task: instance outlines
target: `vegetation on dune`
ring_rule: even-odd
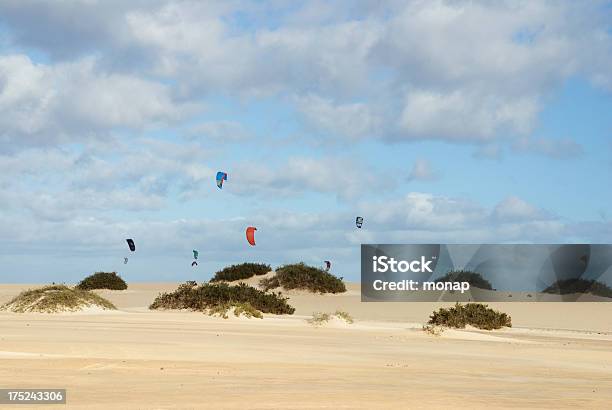
[[[237,303],[234,307],[234,315],[237,317],[243,315],[249,318],[254,317],[261,319],[263,319],[263,316],[261,312],[253,307],[248,301],[243,303]]]
[[[228,320],[228,312],[233,309],[233,312],[236,317],[244,316],[248,318],[254,317],[256,318],[263,319],[263,315],[262,312],[256,309],[248,302],[243,303],[227,304],[218,305],[208,309],[208,314],[212,316],[218,316]]]
[[[177,290],[173,292],[160,294],[150,306],[150,309],[186,309],[211,313],[227,312],[229,308],[237,308],[246,314],[250,313],[257,317],[254,311],[277,314],[293,314],[295,309],[287,303],[288,298],[284,298],[280,294],[264,292],[242,283],[235,286],[231,286],[225,283],[206,283],[198,286],[192,281],[179,286]]]
[[[280,287],[288,290],[295,289],[308,290],[312,292],[325,293],[341,293],[346,291],[345,285],[341,279],[321,269],[306,265],[302,262],[297,264],[284,265],[276,270],[276,274],[270,278],[265,278],[260,281],[260,285],[266,290],[274,289]]]
[[[119,290],[124,290],[128,287],[126,282],[115,272],[97,272],[82,280],[76,287],[77,289],[86,290],[102,289]]]
[[[354,323],[354,319],[352,317],[348,312],[338,310],[333,314],[337,317],[342,319],[346,322],[350,324]]]
[[[349,313],[342,311],[338,310],[332,314],[321,312],[317,312],[313,313],[312,317],[306,320],[308,323],[314,326],[320,326],[330,321],[334,317],[338,318],[349,324],[354,323],[354,319],[350,315]]]
[[[271,271],[271,266],[266,264],[256,263],[241,263],[243,264],[231,265],[215,273],[214,277],[209,282],[228,281],[232,281],[251,278],[251,277],[256,276],[263,275]]]
[[[308,323],[313,325],[314,326],[319,326],[323,324],[328,322],[331,318],[331,315],[328,313],[318,312],[314,312],[312,318],[307,319]]]
[[[489,330],[498,329],[504,327],[512,327],[511,318],[507,314],[490,309],[487,305],[476,303],[470,303],[463,305],[457,302],[454,307],[448,308],[441,308],[437,311],[433,312],[427,325],[457,328],[464,328],[467,324],[482,329]]]
[[[442,326],[434,325],[430,324],[426,324],[422,326],[423,331],[424,331],[434,336],[439,336],[444,332],[445,328]]]
[[[440,278],[435,280],[435,282],[468,282],[472,288],[473,287],[488,290],[493,290],[491,283],[482,277],[481,273],[465,270],[457,270],[449,272],[445,275]]]
[[[52,313],[66,311],[77,311],[84,307],[95,306],[107,309],[117,309],[112,303],[94,293],[84,290],[70,288],[64,285],[50,285],[40,288],[27,290],[21,293],[6,304],[2,306],[2,310],[8,310],[19,313],[32,312],[37,312]]]
[[[586,294],[590,294],[598,296],[612,298],[612,288],[603,283],[594,280],[578,279],[568,279],[566,280],[560,280],[543,290],[544,293],[557,294],[572,294],[577,293]]]

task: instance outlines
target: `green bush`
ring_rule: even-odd
[[[233,308],[234,316],[239,317],[243,315],[248,318],[256,317],[255,318],[263,319],[263,315],[262,312],[252,306],[249,302],[240,303],[234,302],[236,303],[229,303],[215,306],[208,309],[208,314],[211,316],[218,316],[224,319],[228,319],[228,311]]]
[[[127,289],[127,283],[115,272],[97,272],[82,280],[76,287],[77,289],[86,290],[100,289],[123,290]]]
[[[465,305],[456,303],[454,307],[448,308],[441,308],[437,311],[433,312],[428,323],[429,325],[450,327],[455,328],[465,328],[466,325],[471,325],[480,329],[490,330],[505,327],[512,327],[511,318],[507,314],[496,311],[483,304],[477,303],[469,303]]]
[[[329,313],[319,312],[314,312],[312,316],[312,318],[306,319],[308,323],[313,325],[314,326],[320,326],[326,323],[331,319],[331,315]]]
[[[468,282],[472,288],[473,287],[488,290],[493,290],[491,283],[482,277],[480,273],[470,271],[462,270],[458,270],[454,271],[451,271],[446,274],[440,278],[435,280],[435,282]]]
[[[231,265],[215,273],[215,276],[209,282],[228,281],[232,281],[250,278],[257,275],[263,275],[271,271],[271,266],[266,264],[256,263],[241,263],[243,264]]]
[[[314,326],[321,326],[325,324],[335,317],[342,320],[348,324],[353,324],[354,320],[350,314],[343,311],[338,310],[333,314],[322,312],[314,312],[311,318],[305,320],[310,324]]]
[[[98,306],[107,309],[116,309],[116,307],[109,301],[89,291],[77,289],[72,289],[64,285],[50,285],[39,288],[26,290],[4,305],[0,307],[1,310],[7,310],[19,313],[30,312],[40,312],[51,313],[67,311],[75,311],[88,306]]]
[[[542,291],[545,293],[556,294],[571,294],[575,293],[588,294],[592,294],[598,296],[612,298],[612,288],[603,283],[594,280],[576,279],[569,279],[565,280],[561,280],[556,282]]]
[[[234,307],[234,314],[237,318],[238,316],[243,315],[248,318],[254,317],[256,318],[263,319],[263,316],[261,312],[253,307],[248,301],[243,303],[237,303]]]
[[[422,330],[434,336],[441,336],[445,329],[444,327],[430,324],[427,324],[422,326]]]
[[[354,323],[354,319],[353,318],[348,312],[338,310],[333,314],[337,317],[342,319],[349,324],[353,324]]]
[[[195,311],[206,311],[223,307],[239,306],[247,303],[260,312],[278,314],[293,314],[295,309],[287,303],[288,298],[284,298],[280,294],[264,292],[242,283],[235,286],[231,286],[225,283],[207,283],[195,286],[190,282],[179,286],[177,290],[173,292],[160,294],[150,306],[150,309],[187,309]]]
[[[297,263],[283,266],[277,269],[274,277],[260,280],[260,284],[266,291],[280,287],[288,290],[293,289],[300,289],[323,293],[341,293],[346,291],[345,285],[341,279],[321,269],[305,265],[304,263]]]
[[[228,319],[227,311],[231,308],[231,304],[222,304],[220,305],[216,305],[209,308],[208,309],[207,313],[211,316],[218,316],[224,319]]]

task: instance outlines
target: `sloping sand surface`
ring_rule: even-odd
[[[53,315],[0,313],[0,385],[9,388],[67,388],[68,408],[88,409],[225,408],[353,409],[365,408],[609,408],[612,398],[612,303],[518,303],[490,304],[512,315],[515,328],[497,331],[451,330],[436,338],[419,330],[438,303],[361,303],[357,285],[352,284],[347,294],[322,296],[288,291],[297,312],[292,316],[266,316],[263,320],[209,317],[200,313],[148,311],[147,307],[159,291],[174,290],[178,284],[131,284],[128,291],[100,291],[101,295],[112,301],[121,311],[116,314],[87,313],[76,315]],[[315,311],[332,313],[339,308],[355,317],[354,325],[313,327],[305,321]],[[0,285],[0,304],[31,285]]]

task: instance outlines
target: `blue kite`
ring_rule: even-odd
[[[224,183],[222,182],[227,180],[227,173],[220,171],[216,173],[216,182],[219,189],[222,189],[223,184]]]

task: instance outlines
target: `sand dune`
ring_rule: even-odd
[[[0,313],[0,385],[7,387],[32,388],[68,388],[68,408],[105,409],[196,408],[504,408],[609,408],[612,394],[612,303],[516,303],[490,304],[512,315],[514,328],[491,332],[472,330],[448,330],[438,337],[426,334],[419,329],[439,303],[360,303],[358,284],[350,284],[347,294],[322,296],[288,291],[297,314],[281,317],[266,315],[264,319],[223,319],[192,312],[151,312],[146,308],[160,291],[174,290],[178,284],[131,284],[127,291],[98,291],[121,310],[113,314],[94,312],[56,315]],[[332,312],[338,309],[349,312],[355,319],[354,325],[329,324],[315,328],[305,321],[315,311]],[[0,285],[0,304],[32,285]]]

